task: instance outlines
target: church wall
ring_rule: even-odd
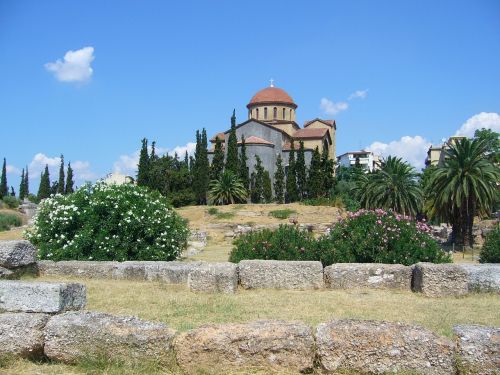
[[[304,155],[305,163],[307,167],[309,167],[312,157],[313,151],[309,150],[305,150]],[[289,164],[289,151],[283,151],[282,154],[282,163],[284,167],[288,166]],[[299,150],[296,150],[295,153],[295,160],[297,157],[297,151]]]
[[[282,105],[276,104],[278,105],[258,105],[249,109],[249,118],[253,118],[257,119],[261,121],[270,121],[274,120],[274,108],[277,108],[277,115],[276,120],[281,120],[296,121],[295,114],[295,109],[289,106]],[[264,118],[265,108],[267,108],[267,118]],[[256,116],[256,111],[257,107],[259,111],[258,118]],[[285,109],[285,116],[283,119],[283,109]]]
[[[319,121],[316,121],[307,126],[308,130],[310,128],[324,128],[329,129],[332,140],[332,143],[329,148],[329,155],[331,159],[336,159],[336,131],[334,127],[331,127]],[[320,151],[322,150],[322,146],[320,146]]]
[[[271,142],[275,147],[276,152],[281,152],[282,148],[283,138],[283,134],[278,130],[271,127],[265,126],[256,122],[251,121],[246,124],[236,129],[236,135],[238,140],[241,140],[243,134],[247,140],[251,136],[255,136]],[[226,151],[227,149],[227,144],[226,145]],[[228,136],[226,142],[227,143]]]
[[[262,162],[264,169],[268,171],[270,175],[272,182],[274,182],[274,178],[276,159],[277,155],[274,147],[267,145],[246,145],[246,151],[248,159],[247,164],[249,168],[249,174],[255,171],[254,167],[256,163],[256,159],[255,156],[258,155]]]

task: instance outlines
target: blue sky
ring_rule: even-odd
[[[255,92],[268,85],[271,77],[293,97],[298,106],[298,123],[316,117],[337,119],[337,153],[368,147],[381,154],[398,154],[420,167],[429,143],[437,143],[455,133],[468,134],[483,126],[500,129],[500,1],[254,1],[250,3],[231,1],[44,1],[2,0],[0,4],[0,110],[1,138],[0,157],[6,157],[9,165],[9,181],[17,190],[19,169],[29,164],[32,181],[31,190],[36,192],[38,171],[48,162],[54,178],[60,153],[75,165],[78,181],[98,178],[114,170],[132,173],[141,137],[153,138],[163,150],[183,149],[194,140],[195,129],[206,127],[209,135],[228,128],[233,107],[240,122],[247,118],[246,105]]]

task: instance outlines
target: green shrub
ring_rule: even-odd
[[[341,262],[374,263],[396,263],[410,265],[419,262],[443,263],[451,261],[450,257],[441,249],[435,240],[430,237],[430,228],[427,224],[412,221],[408,218],[392,212],[379,209],[374,210],[361,210],[350,214],[348,218],[336,224],[329,233],[318,240],[317,251],[318,260],[322,261],[324,265]]]
[[[144,188],[129,184],[119,185],[107,185],[103,183],[92,185],[85,185],[74,193],[66,196],[56,195],[42,201],[35,217],[33,227],[25,233],[26,238],[38,246],[40,259],[63,260],[90,260],[111,261],[140,260],[161,261],[174,260],[186,245],[188,233],[187,223],[168,204],[166,199],[157,192],[151,192]]]
[[[22,221],[20,217],[18,215],[7,213],[0,213],[0,231],[5,231],[10,229],[13,227],[18,227],[22,225]]]
[[[491,232],[486,235],[485,241],[481,250],[479,262],[482,263],[500,263],[500,226],[497,225]]]
[[[329,198],[325,197],[320,197],[322,198],[316,198],[306,199],[301,202],[301,203],[305,205],[316,206],[335,206],[335,202]]]
[[[29,194],[27,197],[28,200],[33,203],[38,204],[40,201],[37,196],[33,194]]]
[[[382,210],[369,211],[365,210],[360,210],[334,226],[329,234],[316,239],[309,233],[292,226],[281,226],[276,231],[266,230],[258,232],[252,232],[241,236],[234,241],[234,247],[230,255],[230,261],[235,262],[245,259],[308,260],[314,260],[321,261],[326,266],[335,263],[397,263],[409,265],[422,261],[437,263],[450,262],[450,258],[429,235],[430,229],[425,223],[416,223],[400,215]]]
[[[284,225],[280,225],[277,230],[273,230],[265,229],[261,231],[251,232],[241,236],[234,241],[234,247],[230,254],[229,260],[236,263],[245,259],[264,259],[287,260],[311,260],[311,249],[314,245],[314,239],[311,234],[306,231],[297,229],[295,226]]]
[[[16,197],[8,195],[2,198],[4,205],[11,209],[18,208],[19,206],[19,201]]]
[[[289,209],[282,209],[278,210],[274,210],[269,212],[269,215],[275,218],[280,219],[288,219],[291,214],[295,214],[296,212],[295,210]]]

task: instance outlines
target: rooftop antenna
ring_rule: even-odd
[[[274,87],[274,79],[271,78],[270,81],[270,87]]]

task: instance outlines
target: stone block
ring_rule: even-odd
[[[28,241],[22,240],[0,240],[0,267],[4,267],[10,269],[29,265],[36,262],[36,255],[37,251],[35,247]]]
[[[466,271],[458,265],[450,264],[417,263],[414,267],[412,287],[414,291],[423,293],[425,295],[431,297],[458,296],[462,296],[468,294],[468,276]]]
[[[0,280],[3,279],[12,279],[16,278],[14,272],[8,269],[1,267],[0,268]]]
[[[187,284],[188,280],[188,275],[194,270],[203,265],[203,262],[192,262],[167,261],[163,262],[146,262],[145,271],[146,279],[150,281],[158,281],[171,284]]]
[[[19,312],[52,313],[58,313],[69,310],[76,310],[84,308],[86,303],[86,289],[83,284],[73,283],[26,282],[18,281],[0,281],[0,311]]]
[[[339,263],[325,267],[324,271],[326,287],[332,289],[374,288],[375,289],[388,289],[411,290],[412,271],[412,267],[397,264],[359,263]]]
[[[40,275],[55,276],[68,276],[90,278],[105,279],[112,278],[114,271],[118,268],[119,262],[105,261],[60,261],[56,262],[48,260],[37,261],[38,271]]]
[[[49,318],[48,314],[12,313],[4,313],[0,315],[0,357],[7,356],[16,356],[26,358],[31,358],[35,359],[43,355],[44,337],[44,328]]]
[[[69,312],[54,316],[50,319],[45,328],[45,342],[44,353],[50,359],[67,363],[73,363],[84,357],[100,355],[107,356],[117,359],[148,360],[168,359],[172,349],[172,342],[176,332],[164,324],[144,321],[134,317],[120,317],[97,312],[81,311],[83,312]]]
[[[188,277],[188,285],[190,290],[197,292],[236,293],[238,282],[238,266],[233,263],[227,262],[225,263],[208,263],[193,270]]]
[[[317,261],[288,261],[266,260],[244,260],[239,263],[239,274],[241,286],[246,289],[263,288],[288,289],[319,289],[324,287],[323,274],[323,268],[321,262]]]
[[[468,277],[468,287],[469,291],[485,292],[489,292],[500,293],[500,264],[464,264],[459,266],[464,269],[467,273]]]
[[[317,356],[320,366],[327,372],[334,372],[338,370],[350,370],[374,374],[418,372],[420,374],[454,374],[454,344],[449,340],[438,336],[422,327],[398,323],[370,321],[348,320],[336,320],[318,325],[316,333]]]
[[[467,373],[482,375],[498,374],[500,371],[500,328],[490,327],[475,325],[459,325],[452,328],[456,337],[457,359],[463,369]]]
[[[315,355],[314,340],[311,328],[299,322],[265,321],[259,321],[242,324],[207,325],[181,334],[174,342],[178,365],[187,373],[197,373],[196,371],[210,370],[214,373],[231,373],[231,371],[240,371],[247,368],[259,368],[268,370],[281,371],[305,372],[312,369]]]

